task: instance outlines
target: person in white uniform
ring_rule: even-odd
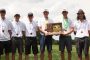
[[[35,21],[34,19],[33,21],[34,15],[33,17],[33,13],[28,13],[28,20],[25,24],[26,28],[26,34],[25,47],[25,60],[29,60],[29,54],[31,54],[31,49],[32,49],[34,56],[34,60],[38,60],[38,55],[37,57],[38,51],[38,47],[37,40],[36,35],[37,37],[37,27],[38,29],[37,24]]]
[[[17,59],[22,60],[22,56],[23,48],[23,41],[22,37],[26,36],[25,35],[25,31],[26,29],[24,23],[23,24],[20,20],[20,14],[16,14],[14,15],[15,21],[14,19],[12,23],[14,28],[14,29],[12,33],[12,60],[15,60],[15,56],[16,50],[18,47],[19,58]]]
[[[48,17],[49,13],[49,11],[45,10],[43,13],[44,17],[45,18],[41,20],[38,24],[39,29],[40,33],[40,60],[44,60],[44,57],[45,45],[47,46],[48,55],[48,59],[51,60],[52,60],[52,51],[51,53],[52,49],[52,35],[49,35],[49,31],[48,33],[46,29],[47,29],[47,24],[49,23],[53,23],[53,20],[52,20]]]
[[[78,56],[78,60],[82,60],[82,51],[84,51],[85,56],[85,60],[89,60],[89,38],[90,28],[90,24],[86,19],[86,17],[84,11],[81,9],[80,9],[77,14],[77,20],[74,25],[74,27],[76,34],[75,38],[76,42],[76,47]]]
[[[68,54],[68,60],[71,60],[71,55],[72,47],[72,43],[71,34],[74,30],[74,25],[72,21],[68,18],[68,12],[65,8],[62,12],[63,17],[60,22],[61,24],[62,22],[62,31],[59,32],[60,35],[59,40],[59,50],[61,54],[60,53],[61,57],[61,60],[65,60],[64,56],[65,58],[64,54],[65,48],[66,47]],[[57,31],[57,33],[58,33],[58,32]]]
[[[6,10],[5,9],[2,9],[0,10],[0,58],[1,58],[1,56],[3,54],[3,50],[5,52],[5,58],[6,60],[11,60],[9,59],[9,54],[11,52],[11,35],[12,35],[12,29],[13,29],[13,27],[10,21],[8,19],[6,19],[5,15],[6,15]],[[4,49],[5,49],[5,50]],[[1,59],[0,60],[1,60]]]

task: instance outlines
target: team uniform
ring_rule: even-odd
[[[84,50],[85,55],[87,55],[89,50],[89,38],[88,40],[89,36],[88,30],[90,30],[90,26],[87,20],[85,20],[82,22],[79,21],[81,20],[77,20],[74,25],[76,33],[75,39],[76,41],[76,46],[78,55],[81,55],[83,50]]]
[[[9,53],[11,50],[11,38],[9,33],[10,32],[8,31],[13,29],[13,27],[10,21],[7,20],[9,19],[2,20],[1,18],[0,20],[0,55],[4,54],[3,53],[4,48],[5,49],[5,53]]]
[[[51,52],[52,48],[52,35],[45,36],[41,31],[40,34],[40,49],[41,51],[45,51],[45,44],[47,47],[48,52]],[[40,21],[39,20],[38,27],[41,27],[43,31],[45,31],[47,27],[45,26],[49,23],[53,23],[54,22],[50,19],[47,20],[43,19]],[[46,30],[46,32],[47,32],[47,31]]]
[[[37,38],[36,39],[37,33],[36,35],[37,29],[37,23],[35,21],[29,22],[31,21],[25,23],[26,27],[26,34],[25,47],[25,53],[26,55],[31,53],[31,49],[32,47],[33,54],[37,54],[38,53],[38,49]]]
[[[18,48],[18,52],[21,53],[23,52],[23,41],[22,36],[23,36],[22,32],[24,31],[24,33],[26,29],[24,23],[23,23],[20,21],[17,22],[15,21],[12,22],[14,29],[13,28],[12,39],[12,53],[15,53],[17,48]]]
[[[61,34],[59,38],[59,51],[64,52],[65,46],[67,49],[67,51],[72,51],[72,43],[71,34],[67,35],[63,35]],[[69,18],[66,20],[63,18],[64,19],[60,21],[62,24],[62,29],[64,33],[70,31],[70,28],[73,27],[73,23],[72,22]]]

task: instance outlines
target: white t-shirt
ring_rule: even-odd
[[[76,32],[76,36],[74,37],[78,37],[81,38],[86,36],[89,37],[88,29],[89,30],[90,30],[90,26],[87,20],[85,20],[82,22],[79,20],[78,20],[74,23],[74,27]]]
[[[53,19],[52,21],[51,19],[45,20],[45,18],[44,18],[38,21],[38,27],[41,27],[44,32],[46,28],[46,26],[48,23],[53,23]],[[41,32],[40,33],[41,35],[45,35]]]
[[[61,18],[60,23],[62,23],[62,28],[64,31],[64,33],[70,31],[71,27],[74,27],[74,23],[72,22],[73,21],[68,18],[67,21],[68,19],[68,25],[67,29],[65,29],[64,24],[64,19],[62,19]],[[70,34],[69,33],[69,35],[70,35]]]
[[[6,41],[10,40],[10,35],[8,31],[13,29],[13,26],[11,22],[6,19],[4,20],[0,19],[0,41]]]
[[[26,37],[36,37],[37,25],[37,24],[34,20],[31,22],[29,21],[25,23],[26,29]]]
[[[15,21],[12,22],[14,29],[12,35],[12,37],[22,37],[22,31],[25,31],[26,29],[25,25],[23,25],[25,24],[20,21],[17,22]]]

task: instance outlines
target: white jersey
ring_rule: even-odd
[[[25,31],[26,29],[26,28],[24,24],[25,23],[23,23],[20,21],[17,22],[15,21],[12,22],[14,29],[12,33],[12,37],[22,37],[22,31]]]
[[[0,19],[0,41],[6,41],[10,40],[10,35],[8,31],[13,29],[12,23],[6,19],[4,20]]]
[[[26,29],[26,37],[36,37],[37,28],[37,24],[34,20],[31,22],[29,21],[25,23]]]
[[[38,21],[38,27],[41,27],[44,32],[46,28],[46,26],[48,23],[53,23],[53,20],[49,19],[48,20],[42,19]],[[41,32],[40,33],[41,35],[45,35]]]
[[[64,18],[60,20],[60,23],[62,23],[62,28],[64,32],[66,32],[70,31],[71,27],[74,27],[74,23],[72,22],[73,21],[68,18],[67,21],[68,19],[68,27],[66,28],[65,29],[64,22],[65,19]],[[71,35],[70,33],[69,35]]]
[[[76,37],[82,38],[83,37],[89,37],[89,33],[88,32],[90,29],[90,24],[89,26],[90,22],[89,24],[87,20],[85,20],[82,22],[79,20],[77,20],[74,25],[76,33]]]

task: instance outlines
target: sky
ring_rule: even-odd
[[[24,22],[25,20],[24,19],[26,18],[28,13],[31,12],[35,13],[34,14],[35,20],[40,20],[38,19],[43,17],[42,13],[45,9],[49,9],[48,10],[50,13],[49,17],[53,19],[53,20],[58,22],[60,19],[59,17],[62,17],[61,13],[63,9],[64,9],[68,10],[69,14],[68,15],[70,19],[71,17],[71,20],[76,20],[76,14],[79,9],[83,9],[85,11],[85,15],[86,15],[88,22],[90,18],[90,0],[0,0],[0,9],[6,9],[7,11],[7,16],[6,14],[7,18],[11,19],[9,20],[13,20],[13,18],[14,14],[18,13],[21,14],[21,18]]]
[[[90,5],[90,0],[0,0],[0,7],[1,9],[4,8],[7,10],[7,17],[12,18],[13,18],[13,15],[17,13],[20,13],[22,17],[22,18],[26,16],[28,16],[26,15],[30,12],[33,12],[36,19],[37,18],[41,18],[42,17],[42,13],[44,9],[48,9],[50,12],[50,17],[54,19],[55,19],[60,16],[61,16],[61,12],[64,8],[65,9],[69,11],[69,17],[74,20],[75,20],[77,11],[80,9],[83,9],[85,12],[87,16],[87,19],[90,19],[89,15],[90,13],[90,8],[89,3]]]

